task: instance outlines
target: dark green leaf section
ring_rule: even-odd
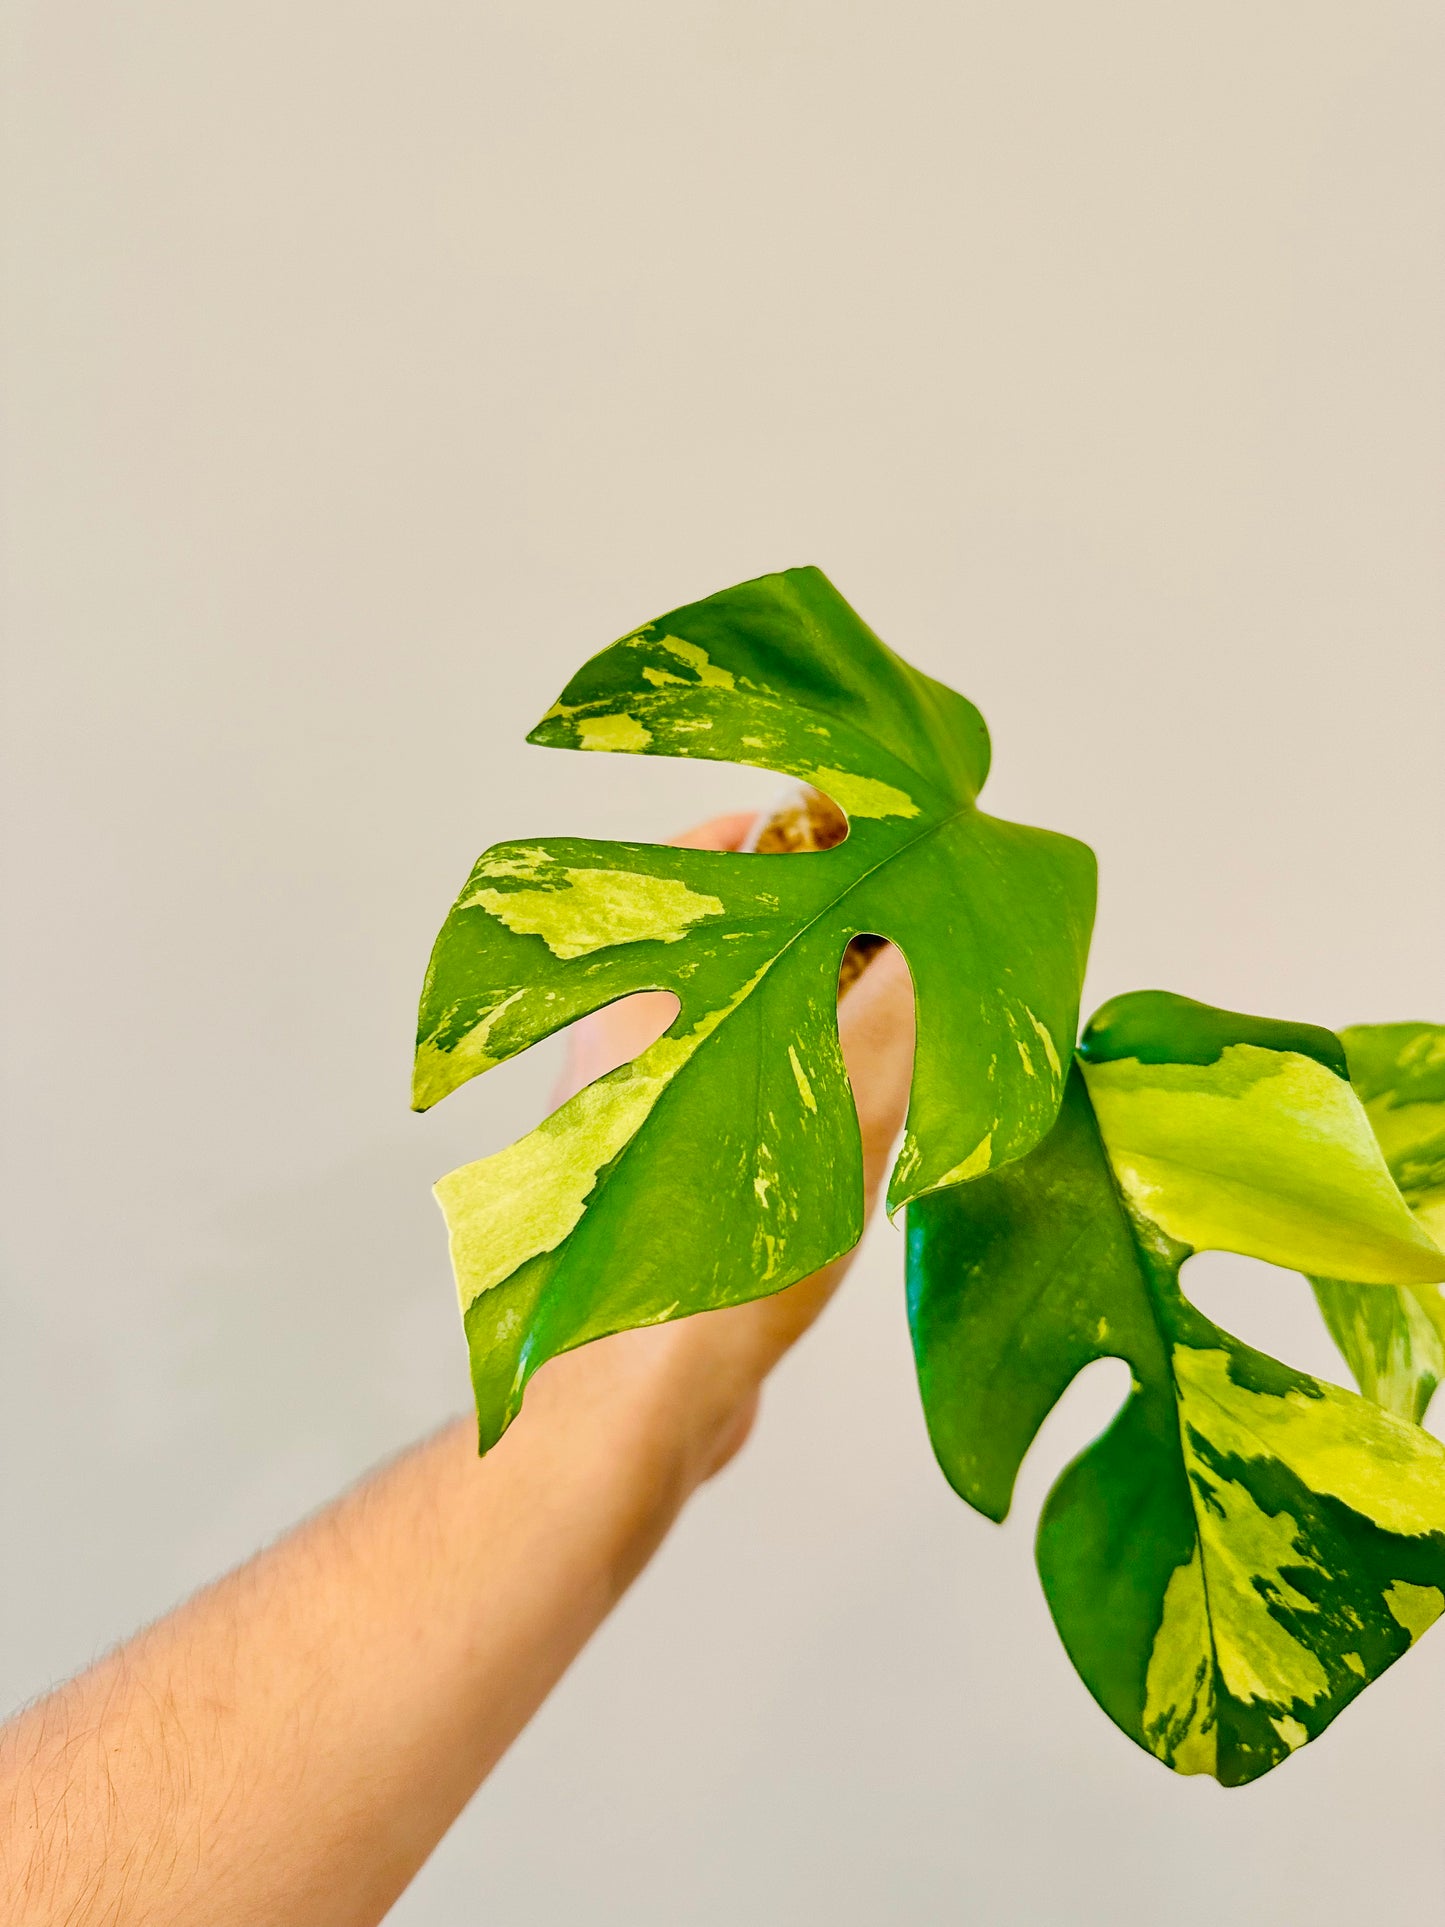
[[[419,1020],[414,1102],[424,1109],[473,1076],[588,1013],[639,989],[673,991],[680,1014],[659,1044],[580,1094],[515,1146],[453,1173],[439,1185],[470,1343],[485,1445],[515,1414],[527,1377],[547,1356],[607,1333],[781,1290],[850,1247],[861,1229],[861,1157],[835,1026],[838,964],[852,936],[873,932],[900,945],[913,972],[919,1033],[907,1130],[889,1196],[893,1205],[1024,1155],[1052,1125],[1060,1101],[1093,911],[1093,855],[1073,840],[984,816],[973,799],[988,770],[988,738],[975,707],[887,650],[817,570],[803,569],[742,585],[645,626],[587,663],[531,738],[555,747],[735,760],[785,772],[830,795],[849,820],[844,842],[813,854],[750,855],[557,839],[499,845],[481,857],[440,933],[428,973]]]
[[[931,797],[935,813],[977,797],[991,763],[987,729],[977,707],[949,688],[919,673],[885,645],[817,568],[799,568],[750,581],[659,617],[585,663],[528,740],[556,747],[605,746],[609,734],[643,753],[707,758],[775,768],[832,793],[818,771],[831,767],[879,781],[893,777],[900,792]],[[700,690],[728,700],[699,703]]]
[[[1342,1041],[1331,1031],[1315,1026],[1252,1016],[1207,1005],[1175,993],[1156,991],[1126,993],[1103,1004],[1091,1019],[1079,1043],[1078,1054],[1085,1062],[1098,1063],[1131,1058],[1146,1063],[1213,1065],[1230,1046],[1245,1044],[1308,1056],[1344,1079],[1350,1076]]]
[[[1351,1075],[1393,1177],[1418,1221],[1440,1242],[1445,1238],[1445,1027],[1424,1023],[1352,1027],[1342,1033]],[[1438,1285],[1367,1286],[1317,1274],[1310,1279],[1327,1325],[1364,1394],[1405,1419],[1422,1421],[1445,1372],[1445,1305]]]
[[[1142,1048],[1132,1059],[1108,1058],[1096,1105],[1085,1065],[1074,1070],[1056,1128],[1032,1154],[1004,1169],[915,1203],[909,1210],[909,1312],[933,1448],[956,1491],[992,1519],[1005,1517],[1020,1464],[1042,1421],[1080,1369],[1100,1357],[1126,1360],[1134,1386],[1111,1427],[1066,1470],[1048,1497],[1039,1527],[1038,1562],[1048,1601],[1071,1659],[1096,1699],[1129,1736],[1178,1772],[1211,1774],[1231,1786],[1257,1778],[1317,1734],[1445,1608],[1445,1448],[1421,1429],[1251,1350],[1204,1318],[1181,1294],[1178,1270],[1195,1245],[1167,1235],[1140,1204],[1217,1233],[1214,1241],[1243,1251],[1310,1235],[1302,1220],[1317,1187],[1288,1171],[1288,1148],[1304,1167],[1323,1149],[1333,1175],[1323,1205],[1348,1227],[1361,1270],[1411,1272],[1424,1261],[1405,1212],[1378,1197],[1378,1158],[1347,1112],[1356,1100],[1314,1053],[1234,1042],[1200,1065],[1199,1025],[1184,1029],[1180,1061],[1168,1058],[1167,1008],[1155,1002],[1156,1029],[1125,1008]],[[1263,1190],[1242,1185],[1224,1152],[1243,1135],[1248,1159],[1279,1192],[1278,1224],[1270,1224]]]

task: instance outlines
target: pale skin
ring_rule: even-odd
[[[382,1919],[471,1796],[656,1549],[690,1496],[743,1446],[769,1371],[815,1319],[847,1271],[847,1259],[769,1299],[608,1338],[552,1361],[536,1375],[519,1418],[492,1453],[478,1460],[471,1420],[456,1420],[0,1729],[0,1885],[19,1927],[365,1927]],[[859,1113],[868,1209],[874,1206],[905,1111],[913,1047],[912,983],[897,951],[882,950],[840,1003],[840,1035]],[[575,1026],[562,1096],[636,1054],[670,1019],[672,999],[648,994]],[[677,840],[695,847],[737,848],[753,819],[720,817]]]

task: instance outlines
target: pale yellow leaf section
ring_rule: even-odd
[[[677,942],[702,918],[722,914],[725,905],[716,897],[696,892],[679,880],[620,870],[568,868],[557,885],[512,891],[482,887],[463,899],[458,909],[478,905],[515,933],[540,936],[555,956],[569,960],[605,947],[646,940]]]
[[[529,1135],[496,1155],[464,1166],[440,1180],[434,1190],[446,1218],[462,1310],[532,1257],[555,1248],[579,1222],[599,1172],[633,1137],[669,1081],[672,1068],[656,1061],[660,1046],[655,1044],[642,1060],[583,1091]]]
[[[1294,1583],[1303,1568],[1329,1579],[1311,1549],[1308,1532],[1287,1509],[1268,1513],[1242,1481],[1225,1478],[1200,1448],[1203,1440],[1219,1458],[1281,1462],[1313,1491],[1333,1496],[1392,1534],[1411,1537],[1445,1530],[1445,1447],[1429,1435],[1349,1393],[1322,1385],[1318,1399],[1297,1388],[1277,1396],[1235,1384],[1227,1351],[1177,1346],[1173,1354],[1184,1462],[1196,1492],[1197,1550],[1170,1578],[1147,1672],[1143,1731],[1150,1748],[1178,1772],[1213,1770],[1214,1668],[1232,1698],[1279,1707],[1271,1723],[1291,1750],[1308,1739],[1307,1729],[1285,1708],[1320,1700],[1331,1683],[1322,1661],[1276,1615],[1284,1607],[1297,1621],[1318,1614],[1317,1605]],[[1445,1600],[1437,1589],[1396,1580],[1383,1595],[1385,1605],[1414,1639],[1439,1615]],[[1345,1654],[1344,1662],[1363,1674],[1359,1655]]]
[[[1183,1400],[1183,1415],[1220,1453],[1245,1458],[1271,1457],[1280,1460],[1310,1489],[1336,1498],[1390,1533],[1407,1537],[1445,1532],[1445,1446],[1429,1433],[1340,1388],[1317,1382],[1318,1398],[1297,1389],[1276,1396],[1237,1385],[1229,1375],[1229,1355],[1223,1350],[1178,1346],[1173,1353],[1175,1377]]]
[[[1146,1742],[1156,1755],[1180,1774],[1215,1774],[1217,1762],[1217,1736],[1213,1652],[1208,1607],[1199,1548],[1197,1544],[1189,1560],[1174,1570],[1166,1588],[1160,1625],[1153,1642],[1147,1672],[1143,1727]]]
[[[809,1112],[816,1114],[818,1107],[811,1085],[794,1046],[789,1044],[788,1053],[794,1078],[802,1101]]]
[[[992,1159],[992,1132],[985,1135],[964,1158],[918,1195],[925,1196],[954,1184],[983,1175],[990,1168]],[[922,1151],[916,1139],[910,1134],[905,1134],[902,1148],[890,1184],[890,1200],[905,1192],[922,1162]],[[891,1222],[903,1206],[890,1203],[888,1209]]]
[[[1390,1177],[1363,1108],[1349,1085],[1310,1057],[1241,1043],[1227,1047],[1214,1065],[1147,1064],[1131,1059],[1082,1066],[1111,1162],[1131,1205],[1171,1237],[1196,1249],[1227,1249],[1304,1271],[1369,1283],[1424,1283],[1445,1277],[1445,1256],[1412,1216]]]
[[[992,1149],[992,1132],[986,1134],[966,1157],[942,1176],[930,1190],[939,1189],[983,1175],[990,1168]]]
[[[734,690],[737,680],[731,672],[712,662],[707,653],[701,646],[681,638],[668,635],[651,639],[660,647],[667,651],[694,671],[699,685],[724,690]]]
[[[1025,1004],[1024,1011],[1041,1043],[1054,1078],[1057,1082],[1062,1076],[1062,1069],[1054,1039],[1050,1031]]]
[[[1412,1644],[1440,1617],[1445,1608],[1445,1594],[1437,1587],[1400,1580],[1394,1582],[1384,1595],[1385,1604],[1397,1622],[1409,1635]]]
[[[482,1293],[501,1283],[527,1261],[560,1245],[580,1221],[600,1172],[636,1135],[665,1089],[711,1032],[751,991],[766,972],[760,971],[721,1009],[708,1013],[683,1037],[665,1036],[634,1060],[583,1089],[524,1138],[500,1152],[456,1169],[434,1187],[448,1226],[452,1259],[463,1314]]]
[[[895,787],[878,780],[830,767],[819,767],[808,773],[806,780],[833,800],[850,816],[874,819],[893,817],[911,818],[919,815],[919,807],[910,796]]]
[[[1229,1693],[1237,1700],[1257,1700],[1284,1706],[1318,1699],[1328,1689],[1328,1674],[1317,1658],[1270,1611],[1271,1602],[1301,1614],[1314,1614],[1318,1608],[1285,1577],[1285,1568],[1314,1567],[1299,1522],[1286,1511],[1273,1516],[1263,1510],[1243,1484],[1225,1479],[1202,1463],[1189,1437],[1191,1425],[1223,1451],[1211,1425],[1212,1412],[1195,1410],[1185,1396],[1181,1427],[1185,1462],[1192,1479],[1202,1482],[1209,1499],[1195,1507],[1213,1648],[1219,1672]]]
[[[492,1068],[498,1060],[491,1055],[488,1048],[491,1032],[501,1015],[527,993],[523,986],[485,1014],[452,1048],[445,1050],[428,1041],[418,1046],[413,1069],[412,1102],[414,1110],[426,1110],[472,1077]]]
[[[651,740],[651,734],[639,720],[625,712],[580,718],[576,724],[580,748],[587,751],[634,752],[642,751]]]

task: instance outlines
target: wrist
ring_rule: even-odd
[[[601,1477],[628,1494],[627,1509],[645,1535],[657,1518],[663,1531],[695,1489],[721,1467],[746,1437],[769,1360],[758,1355],[751,1323],[729,1308],[662,1325],[618,1333],[554,1358],[535,1375],[518,1427],[531,1415],[536,1428],[573,1439],[572,1448]]]

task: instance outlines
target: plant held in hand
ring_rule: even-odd
[[[1092,853],[1073,840],[989,818],[975,804],[989,764],[987,733],[975,707],[889,652],[816,569],[742,585],[648,625],[588,662],[529,739],[551,746],[719,759],[776,769],[822,789],[847,813],[847,840],[804,857],[560,840],[498,845],[481,857],[438,937],[422,997],[415,1085],[418,1108],[592,1010],[640,989],[675,992],[681,1010],[667,1034],[635,1060],[587,1087],[514,1147],[455,1172],[439,1185],[468,1333],[484,1447],[511,1421],[529,1375],[552,1355],[609,1332],[758,1297],[802,1279],[852,1247],[862,1231],[862,1176],[856,1119],[837,1044],[838,965],[851,939],[868,932],[894,940],[910,962],[917,996],[918,1040],[908,1126],[889,1192],[890,1208],[1027,1151],[1054,1122],[1075,1027],[1095,894]]]
[[[976,709],[887,650],[816,569],[751,581],[644,626],[586,663],[529,739],[549,746],[739,761],[787,773],[836,804],[848,823],[842,841],[795,836],[795,853],[735,853],[558,838],[494,846],[479,860],[439,934],[422,996],[413,1095],[418,1109],[585,1014],[641,989],[673,992],[679,1014],[658,1042],[579,1092],[521,1141],[440,1181],[485,1450],[503,1433],[541,1363],[594,1337],[776,1293],[841,1256],[861,1234],[863,1189],[857,1123],[837,1041],[838,969],[865,964],[868,938],[896,943],[913,971],[918,1027],[911,1102],[888,1205],[909,1208],[909,1311],[930,1432],[944,1471],[965,1500],[1000,1519],[1036,1428],[1082,1365],[1105,1355],[1128,1360],[1135,1387],[1112,1426],[1061,1478],[1045,1507],[1038,1549],[1045,1590],[1071,1659],[1106,1712],[1166,1765],[1236,1783],[1259,1776],[1316,1733],[1445,1608],[1445,1448],[1415,1424],[1442,1369],[1444,1257],[1430,1234],[1445,1193],[1445,1033],[1414,1024],[1334,1035],[1220,1011],[1157,991],[1114,1000],[1073,1047],[1095,893],[1092,853],[1070,838],[989,818],[976,806],[990,754]],[[1305,1271],[1368,1399],[1296,1373],[1215,1328],[1181,1294],[1180,1264],[1206,1247],[1233,1250]]]

